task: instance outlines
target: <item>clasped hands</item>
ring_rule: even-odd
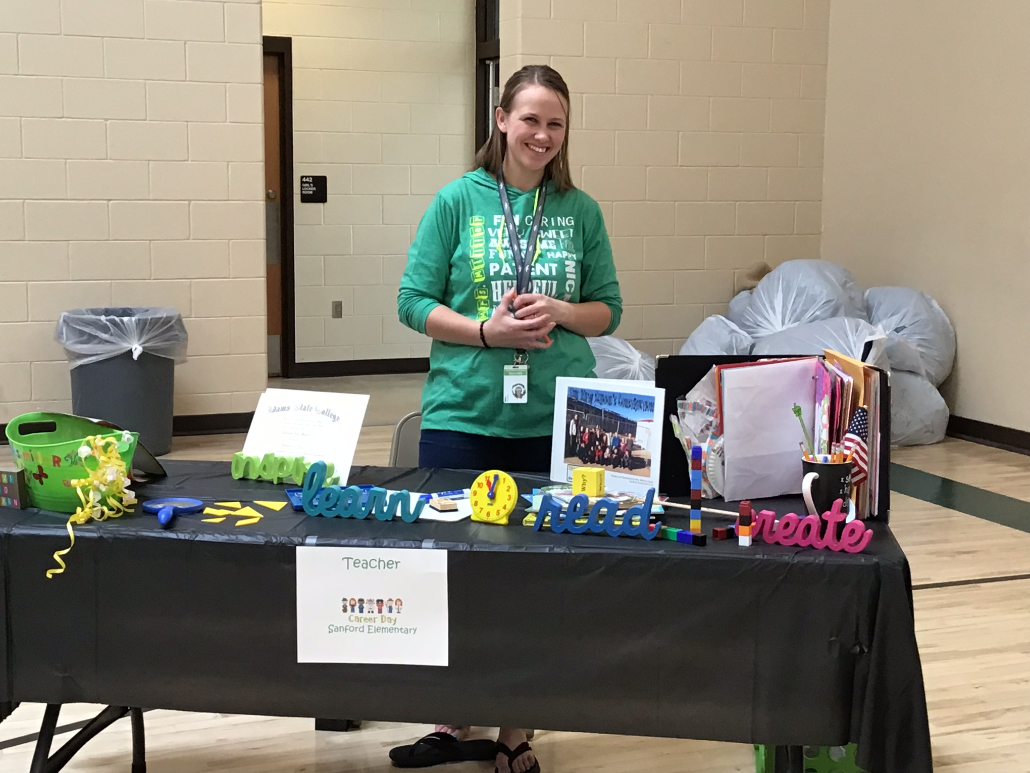
[[[513,287],[503,297],[490,318],[484,325],[483,332],[489,347],[529,350],[546,349],[552,345],[552,340],[548,335],[555,326],[561,324],[567,303],[541,294],[528,294],[518,295]],[[511,312],[511,307],[515,309],[514,317]]]

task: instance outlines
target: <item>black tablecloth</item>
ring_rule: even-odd
[[[923,680],[914,636],[908,563],[887,525],[875,524],[876,537],[862,555],[758,544],[749,549],[711,539],[705,549],[661,541],[537,532],[521,525],[521,507],[507,528],[465,521],[452,524],[310,517],[287,508],[251,526],[203,523],[200,516],[178,517],[172,530],[161,531],[154,517],[140,514],[78,528],[66,573],[47,580],[53,552],[66,546],[65,516],[39,511],[0,510],[8,643],[0,648],[0,701],[81,702],[231,713],[513,726],[789,745],[859,743],[859,763],[871,773],[932,771]],[[449,550],[450,666],[446,668],[296,663],[295,547],[304,544]],[[231,479],[226,463],[166,462],[169,478],[140,488],[141,497],[192,496],[208,501],[282,499],[281,486]],[[422,492],[469,486],[474,472],[354,468],[349,481]],[[523,491],[547,481],[515,476]],[[663,517],[671,525],[686,526],[686,512]],[[705,530],[730,521],[705,515]]]

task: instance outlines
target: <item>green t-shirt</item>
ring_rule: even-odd
[[[441,188],[421,220],[400,285],[398,297],[399,318],[406,325],[424,334],[428,313],[441,304],[473,320],[488,320],[504,294],[515,285],[514,263],[502,225],[504,220],[495,179],[482,167]],[[551,435],[556,377],[592,377],[595,361],[586,338],[558,326],[551,333],[552,347],[529,352],[528,404],[504,404],[502,392],[503,368],[513,363],[514,349],[477,347],[432,341],[430,369],[422,399],[422,428],[515,438]],[[602,301],[612,310],[607,335],[616,329],[621,318],[622,304],[611,248],[599,206],[591,197],[578,189],[562,195],[549,183],[540,238],[540,254],[532,268],[533,292],[572,302]],[[524,251],[534,210],[536,189],[524,192],[507,186]]]

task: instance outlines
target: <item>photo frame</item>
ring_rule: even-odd
[[[604,469],[606,488],[644,495],[651,487],[657,490],[660,479],[665,391],[649,382],[622,380],[559,377],[556,382],[550,479],[562,483],[571,483],[573,470],[579,467],[600,467]]]

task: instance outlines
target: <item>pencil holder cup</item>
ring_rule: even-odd
[[[803,460],[803,471],[802,494],[809,514],[819,516],[831,509],[835,500],[842,499],[842,511],[848,512],[851,493],[851,482],[852,466],[851,462],[841,463],[825,463]]]

